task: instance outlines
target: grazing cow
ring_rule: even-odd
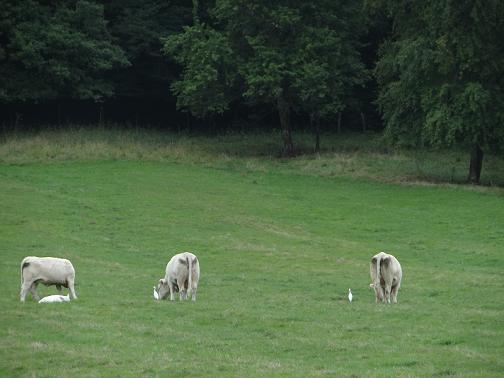
[[[375,292],[376,302],[380,301],[390,303],[392,298],[393,303],[397,303],[397,295],[401,284],[402,274],[402,269],[398,260],[394,256],[383,252],[381,252],[372,257],[370,267],[370,273],[372,281],[370,287],[374,289]]]
[[[156,290],[158,294],[158,299],[165,299],[169,293],[170,295],[170,300],[174,300],[176,291],[180,293],[180,300],[184,299],[188,299],[188,295],[192,296],[192,300],[195,301],[200,273],[199,261],[195,255],[189,252],[183,252],[172,257],[166,267],[166,273],[165,278],[159,280]]]
[[[55,285],[61,295],[62,287],[70,289],[70,299],[77,299],[74,288],[75,272],[73,265],[69,260],[51,257],[40,257],[30,256],[24,258],[21,263],[21,286],[20,299],[23,303],[29,290],[36,301],[40,300],[36,290],[39,282],[47,286],[51,285]]]

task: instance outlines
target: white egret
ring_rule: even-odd
[[[348,299],[351,304],[353,297],[350,287],[348,290],[349,294],[348,292]]]
[[[153,295],[155,300],[159,300],[159,295],[157,291],[156,292],[156,288],[154,285],[153,290],[154,288]]]

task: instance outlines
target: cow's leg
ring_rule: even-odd
[[[385,301],[384,300],[384,290],[380,285],[376,285],[374,286],[375,294],[375,301],[376,303]]]
[[[168,284],[170,291],[170,299],[172,302],[175,298],[175,294],[174,296],[175,290],[175,288],[172,282],[171,281],[170,279],[168,282]]]
[[[197,282],[196,284],[193,280],[192,284],[193,283],[191,290],[191,295],[192,301],[196,301],[197,287]]]
[[[388,303],[390,303],[391,289],[391,285],[387,284],[386,283],[385,290],[385,301]]]
[[[192,287],[191,287],[187,285],[186,289],[185,298],[187,300],[192,297]]]
[[[67,280],[67,283],[70,293],[69,295],[72,300],[78,299],[77,298],[74,287],[74,280],[75,279],[71,278]]]
[[[180,300],[184,300],[187,299],[187,289],[184,287],[183,286],[180,290]]]
[[[179,283],[179,298],[180,300],[184,300],[187,299],[187,291],[188,283],[187,281],[183,276],[176,281]]]
[[[23,284],[21,286],[20,296],[20,300],[21,302],[25,302],[26,296],[32,285],[32,283],[30,282],[23,282]]]
[[[392,303],[397,303],[397,292],[396,287],[392,287],[391,292],[391,299]]]
[[[189,286],[189,282],[188,279],[185,283],[185,288],[184,299],[187,300],[188,300],[192,292],[192,288],[190,287]]]
[[[397,285],[392,287],[391,294],[393,303],[397,303],[397,296],[400,285]]]
[[[380,299],[381,302],[381,298],[380,291],[381,289],[375,287],[374,289],[375,293],[375,303],[378,303]]]
[[[192,287],[189,287],[189,282],[187,279],[185,286],[185,297],[184,297],[187,301],[192,295]]]
[[[37,292],[37,288],[38,284],[37,282],[33,282],[29,289],[33,297],[37,302],[38,300],[39,302],[40,298]]]

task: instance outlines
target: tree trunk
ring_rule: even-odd
[[[483,151],[477,143],[473,148],[471,153],[471,157],[469,170],[469,174],[468,181],[474,184],[480,184],[480,177],[482,168],[483,156]]]
[[[104,110],[103,103],[100,103],[99,106],[99,125],[102,126],[104,115]]]
[[[195,25],[199,23],[199,15],[198,17],[199,7],[198,0],[193,0],[192,3],[193,22],[194,26]]]
[[[315,134],[315,146],[314,151],[315,153],[319,153],[320,149],[320,136],[319,125],[317,122],[317,118],[318,118],[314,113],[310,113],[310,128],[314,130]]]
[[[362,123],[362,131],[365,132],[366,132],[366,122],[364,113],[361,110],[360,114]]]
[[[282,137],[284,145],[283,150],[283,155],[289,157],[294,155],[294,147],[292,139],[292,133],[290,121],[290,106],[283,96],[280,96],[277,101],[277,105],[279,116],[282,133]]]
[[[337,131],[339,135],[341,132],[341,121],[342,115],[341,111],[339,112],[338,113],[338,118]]]
[[[312,123],[314,123],[315,127],[315,134],[316,138],[315,143],[315,152],[318,153],[320,152],[320,118],[317,116],[313,116]]]
[[[14,129],[14,131],[18,131],[22,124],[22,114],[17,112],[15,112]]]
[[[212,115],[210,115],[208,119],[209,129],[209,133],[212,137],[213,136],[216,134],[216,121],[214,116]]]
[[[62,122],[62,115],[63,109],[62,111],[63,106],[60,100],[57,104],[57,125],[60,126],[61,126]]]

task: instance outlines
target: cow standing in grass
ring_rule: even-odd
[[[393,303],[397,303],[397,295],[401,284],[402,276],[402,269],[398,260],[394,256],[383,252],[381,252],[372,257],[370,267],[370,273],[372,281],[370,285],[375,291],[376,302],[380,301],[390,303],[392,298]]]
[[[170,295],[170,300],[174,300],[176,291],[180,293],[180,300],[187,299],[190,295],[195,302],[200,272],[199,261],[195,255],[189,252],[183,252],[172,257],[167,265],[165,278],[159,280],[156,290],[158,294],[158,299],[165,299],[169,293]]]
[[[69,260],[65,259],[50,257],[40,257],[30,256],[24,258],[21,263],[21,286],[20,299],[23,303],[29,290],[34,298],[37,302],[40,298],[36,290],[39,282],[47,286],[51,285],[55,285],[61,295],[62,287],[70,289],[70,299],[77,299],[74,288],[75,272],[73,265]]]

